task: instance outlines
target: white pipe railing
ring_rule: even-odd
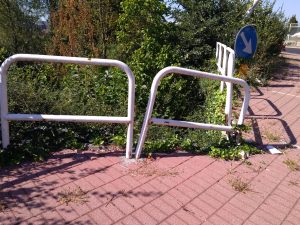
[[[86,58],[73,57],[40,55],[22,54],[18,54],[10,57],[4,61],[0,68],[0,91],[1,97],[0,101],[1,107],[1,119],[2,141],[3,148],[7,148],[10,142],[9,137],[9,125],[8,121],[55,121],[74,122],[113,123],[128,124],[126,150],[126,158],[130,158],[132,153],[133,137],[134,115],[135,89],[135,78],[130,68],[124,63],[118,60]],[[91,65],[117,67],[124,71],[128,78],[128,100],[127,117],[109,117],[103,116],[57,115],[33,114],[9,114],[8,111],[7,88],[7,75],[9,67],[14,63],[19,61],[31,61],[36,62],[59,63],[64,63],[87,65]]]
[[[248,108],[250,97],[250,88],[248,84],[244,80],[210,73],[176,67],[167,67],[160,71],[155,77],[152,83],[150,94],[146,111],[141,132],[137,147],[136,149],[135,156],[137,159],[140,157],[145,141],[149,126],[153,123],[153,124],[167,126],[172,126],[190,128],[198,128],[212,130],[229,131],[234,131],[234,128],[230,125],[225,126],[223,125],[208,124],[200,123],[185,121],[181,121],[165,119],[152,118],[153,107],[154,105],[158,87],[161,80],[163,78],[169,74],[177,74],[196,77],[201,78],[205,78],[227,82],[232,83],[238,84],[243,86],[245,92],[244,99],[241,111],[238,122],[238,126],[239,125],[243,124],[244,118]]]
[[[235,69],[235,54],[234,50],[219,42],[217,42],[216,51],[216,56],[217,66],[218,70],[222,76],[233,77]],[[232,106],[233,90],[232,83],[228,82],[226,82],[226,103],[225,110],[226,118],[228,125],[231,125],[232,117]],[[220,86],[221,93],[224,89],[224,81],[221,81],[221,88]]]

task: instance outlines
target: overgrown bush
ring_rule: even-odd
[[[14,113],[41,114],[70,115],[122,116],[127,116],[127,96],[128,88],[126,75],[116,69],[102,69],[85,66],[66,65],[58,69],[50,65],[30,64],[32,65],[16,65],[11,67],[8,76],[8,96],[9,112]],[[71,148],[82,149],[89,143],[99,144],[99,139],[103,140],[102,144],[114,142],[119,145],[120,141],[113,137],[120,136],[125,136],[125,132],[126,126],[107,124],[88,124],[72,123],[42,122],[10,122],[10,128],[11,144],[8,150],[0,153],[0,162],[20,162],[25,159],[30,160],[37,160],[46,156],[49,152],[59,150],[63,148]],[[6,160],[7,156],[15,158],[11,160]],[[60,74],[63,70],[65,74]],[[12,155],[11,152],[17,153]]]

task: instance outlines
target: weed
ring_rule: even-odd
[[[253,164],[249,161],[245,160],[247,161],[244,161],[244,164],[248,166],[252,166]]]
[[[266,162],[262,160],[262,161],[259,162],[263,165],[266,165]]]
[[[230,169],[227,169],[227,173],[228,175],[232,175],[236,173],[237,171],[232,168],[228,168]]]
[[[177,171],[166,169],[162,169],[155,166],[145,161],[143,163],[142,161],[142,166],[141,166],[137,169],[129,171],[132,176],[142,176],[147,177],[154,176],[158,176],[162,177],[167,176],[176,176],[180,173]]]
[[[226,160],[240,160],[242,157],[242,152],[246,155],[260,154],[262,150],[257,149],[256,147],[251,145],[247,143],[243,143],[239,145],[234,141],[230,140],[223,139],[217,146],[211,146],[210,148],[209,155],[214,158],[220,158]]]
[[[272,142],[276,142],[280,141],[280,135],[273,133],[269,131],[265,131],[264,134],[268,140]]]
[[[299,184],[299,182],[295,180],[290,180],[288,185],[291,186],[298,186]]]
[[[282,162],[286,165],[287,165],[288,168],[292,171],[298,171],[300,168],[299,164],[294,160],[290,159],[286,159],[286,160]]]
[[[87,200],[86,192],[85,192],[78,186],[72,190],[70,188],[66,190],[61,191],[63,192],[58,193],[59,197],[59,201],[60,203],[68,205],[71,202],[79,204],[82,204],[88,201]]]
[[[233,179],[229,180],[229,184],[231,185],[234,190],[239,192],[246,193],[246,192],[251,190],[250,188],[250,184],[244,181],[239,177],[235,177],[237,178],[231,178]]]

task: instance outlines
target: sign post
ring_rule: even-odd
[[[246,16],[247,17],[251,15],[256,7],[257,7],[259,2],[261,1],[259,0],[255,0],[252,7],[247,11]]]

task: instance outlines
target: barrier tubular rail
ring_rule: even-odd
[[[130,158],[132,153],[133,137],[134,115],[135,89],[135,78],[130,68],[124,63],[118,60],[86,58],[58,56],[23,54],[18,54],[10,57],[4,61],[0,68],[0,91],[1,97],[0,101],[1,107],[1,118],[2,140],[3,148],[7,148],[10,142],[9,137],[9,125],[8,121],[56,121],[73,122],[112,123],[127,124],[128,126],[127,132],[126,153],[126,158]],[[10,66],[14,63],[19,61],[27,61],[38,62],[71,64],[90,65],[117,67],[124,71],[128,78],[128,110],[127,117],[92,116],[68,115],[57,115],[35,114],[8,114],[7,87],[7,73]]]
[[[169,74],[177,74],[196,77],[201,78],[205,78],[227,82],[241,85],[244,89],[245,94],[241,111],[238,122],[238,125],[242,125],[248,108],[250,97],[250,89],[248,84],[244,80],[236,78],[228,77],[210,73],[176,67],[167,67],[159,72],[155,77],[152,83],[149,100],[147,107],[140,136],[136,150],[135,155],[136,159],[140,158],[143,146],[145,141],[149,126],[153,124],[165,126],[172,126],[190,128],[197,128],[211,130],[227,131],[229,132],[234,130],[231,125],[220,125],[200,123],[187,121],[181,121],[166,119],[152,118],[153,108],[159,84],[162,79]]]
[[[235,54],[234,50],[219,42],[217,42],[216,49],[216,58],[218,70],[221,74],[222,76],[233,77],[235,69]],[[228,82],[226,82],[226,103],[225,110],[226,120],[228,125],[231,125],[232,119],[232,106],[233,88],[232,83]],[[221,81],[221,93],[224,89],[224,81]]]

